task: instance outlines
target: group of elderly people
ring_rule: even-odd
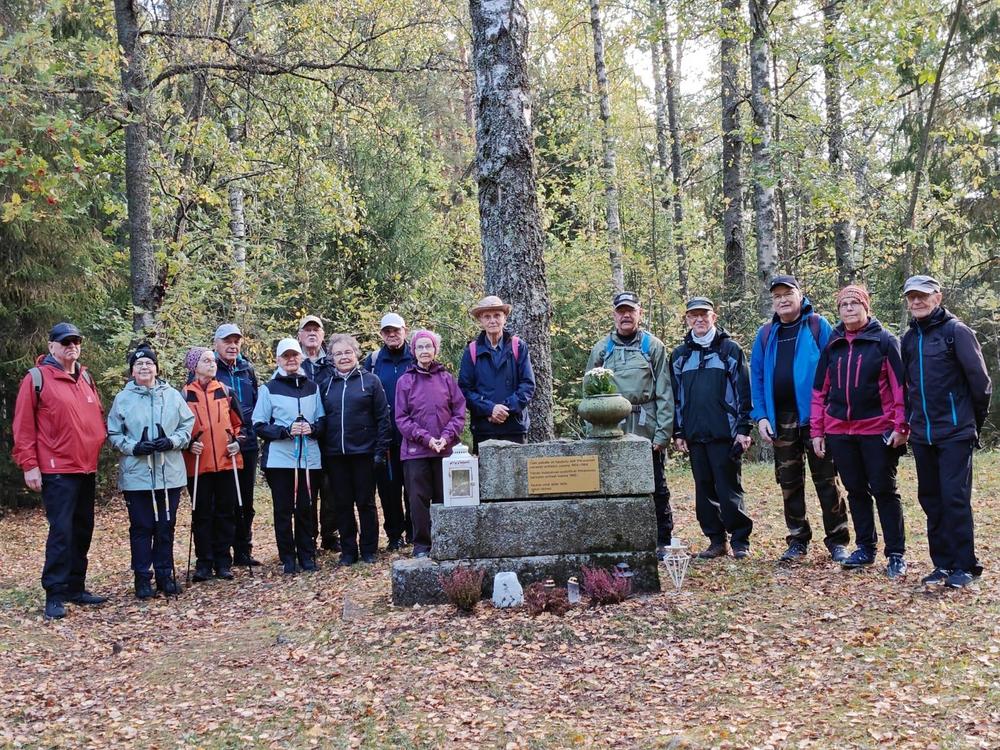
[[[41,492],[50,528],[42,580],[48,618],[65,616],[65,603],[98,604],[106,599],[85,589],[98,453],[105,437],[120,454],[120,482],[128,511],[136,597],[179,594],[172,548],[182,486],[189,489],[196,566],[192,580],[233,579],[233,566],[253,567],[254,482],[258,459],[272,494],[276,544],[284,574],[316,570],[317,546],[340,552],[340,565],[376,562],[378,536],[377,487],[390,552],[412,542],[414,557],[430,552],[430,505],[442,499],[442,461],[459,441],[469,407],[474,453],[487,438],[524,442],[529,425],[527,408],[536,387],[527,344],[505,326],[511,307],[492,295],[469,310],[483,330],[464,350],[457,381],[439,360],[441,338],[426,328],[409,336],[402,316],[389,312],[379,324],[383,346],[363,359],[358,341],[348,333],[325,337],[322,319],[310,314],[301,320],[297,336],[277,342],[273,375],[262,382],[242,352],[243,334],[232,322],[218,326],[210,349],[192,348],[184,358],[189,380],[180,392],[159,377],[157,352],[145,343],[128,356],[129,379],[110,407],[105,425],[97,389],[79,359],[83,336],[73,324],[60,323],[50,331],[49,350],[23,380],[14,413],[15,456],[29,488]],[[941,286],[929,275],[908,278],[903,291],[913,321],[901,343],[872,316],[870,295],[862,286],[846,286],[835,297],[840,322],[834,328],[813,310],[794,276],[775,276],[770,287],[775,316],[756,333],[749,370],[741,349],[721,327],[712,301],[699,296],[686,303],[687,336],[672,353],[643,327],[639,296],[623,291],[613,299],[615,329],[595,343],[588,365],[610,368],[621,391],[634,405],[624,429],[651,439],[659,553],[672,537],[673,521],[663,464],[668,443],[691,456],[697,518],[710,543],[697,557],[749,556],[752,522],[744,506],[739,467],[754,421],[763,440],[774,445],[776,477],[782,490],[789,545],[779,562],[803,560],[812,536],[805,505],[804,479],[807,462],[822,506],[826,545],[833,560],[850,569],[874,564],[877,538],[872,502],[881,521],[889,577],[905,575],[903,513],[896,482],[897,459],[909,441],[914,451],[934,570],[922,581],[962,588],[983,572],[974,550],[971,502],[972,453],[987,413],[992,388],[975,334],[941,306]],[[836,476],[845,485],[858,546],[848,555],[848,517]]]

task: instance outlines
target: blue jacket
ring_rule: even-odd
[[[498,348],[494,350],[489,345],[484,331],[476,339],[477,356],[474,364],[468,345],[463,352],[459,376],[459,385],[466,399],[471,415],[471,430],[477,439],[484,440],[494,436],[526,433],[530,425],[527,406],[535,391],[535,381],[527,343],[523,339],[519,339],[518,355],[515,361],[510,334],[505,331]],[[509,409],[510,415],[504,424],[495,424],[487,421],[496,404],[503,404]]]
[[[793,378],[795,385],[795,393],[800,425],[809,425],[813,383],[821,352],[826,346],[832,332],[832,326],[824,318],[813,311],[811,302],[805,296],[802,302],[801,315],[802,323],[799,327],[793,363]],[[775,313],[770,326],[762,326],[758,331],[752,348],[750,369],[752,405],[751,418],[756,422],[765,418],[771,423],[773,429],[777,429],[773,382],[777,348],[777,332],[780,325],[780,318]],[[807,319],[811,315],[815,315],[819,322],[819,339],[818,344]],[[765,328],[769,328],[766,342],[762,340]]]
[[[278,373],[261,387],[252,418],[257,433],[265,443],[261,462],[262,468],[298,468],[321,469],[321,462],[318,439],[322,434],[324,412],[317,385],[303,374],[291,376]],[[300,414],[312,426],[312,433],[304,438],[292,439],[288,429]]]
[[[402,442],[402,435],[396,426],[395,419],[395,400],[396,388],[398,380],[411,366],[416,364],[408,344],[405,343],[401,351],[393,352],[384,344],[380,349],[366,357],[362,365],[363,369],[377,376],[383,387],[388,404],[392,433],[392,444],[398,448]]]
[[[240,354],[233,366],[228,365],[216,353],[217,371],[216,378],[233,391],[241,407],[243,424],[246,430],[245,440],[241,441],[241,452],[255,452],[258,450],[258,442],[252,418],[259,391],[258,377],[252,364]]]

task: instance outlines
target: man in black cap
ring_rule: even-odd
[[[812,533],[807,516],[805,498],[805,457],[808,463],[822,512],[826,545],[834,562],[841,563],[848,558],[849,529],[846,502],[837,482],[835,466],[829,457],[821,458],[813,452],[810,437],[810,415],[813,383],[819,358],[832,332],[832,326],[813,310],[811,302],[803,295],[796,279],[788,274],[773,277],[770,287],[774,317],[757,332],[751,355],[751,385],[753,408],[751,416],[757,423],[762,440],[774,446],[776,478],[782,490],[788,547],[778,562],[789,563],[800,561],[805,557]]]
[[[625,421],[624,431],[649,439],[653,443],[654,501],[657,523],[657,555],[662,558],[671,539],[673,523],[669,489],[666,482],[664,466],[666,454],[672,431],[674,408],[668,354],[663,343],[649,332],[641,329],[643,311],[638,297],[634,292],[622,291],[613,297],[614,330],[594,344],[586,368],[604,367],[615,371],[615,381],[620,393],[632,403],[632,411]]]
[[[90,605],[103,603],[107,598],[90,593],[85,586],[89,550],[94,526],[95,479],[99,453],[107,435],[100,398],[91,375],[79,362],[83,337],[76,326],[62,321],[50,330],[48,346],[49,354],[40,356],[21,383],[16,402],[13,424],[14,442],[13,458],[24,473],[25,484],[32,491],[41,493],[49,526],[42,580],[46,594],[45,615],[49,620],[65,617],[65,602]]]
[[[685,320],[689,329],[682,344],[673,351],[670,360],[673,391],[676,405],[673,436],[676,449],[689,453],[695,484],[696,515],[703,532],[711,544],[696,556],[700,559],[711,559],[727,555],[729,540],[735,559],[748,557],[753,523],[745,511],[741,475],[742,455],[751,443],[750,394],[749,376],[743,351],[718,324],[713,302],[704,297],[696,297],[687,302]]]
[[[973,516],[971,502],[972,480],[972,456],[989,409],[992,386],[975,332],[942,306],[941,286],[933,277],[916,274],[905,281],[903,292],[912,320],[901,342],[902,358],[906,381],[906,412],[909,416],[910,438],[918,477],[918,499],[926,515],[930,555],[935,569],[922,580],[924,584],[941,583],[954,588],[963,588],[981,575],[982,568],[975,554]]]

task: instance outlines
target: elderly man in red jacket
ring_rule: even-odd
[[[49,354],[40,356],[20,385],[13,422],[14,444],[13,458],[24,473],[25,484],[30,490],[41,493],[49,527],[42,581],[46,594],[45,617],[53,620],[65,616],[65,602],[80,604],[101,604],[107,598],[91,594],[84,586],[94,525],[95,482],[98,456],[107,434],[102,406],[92,377],[80,363],[82,336],[78,327],[62,321],[51,329],[48,344]]]

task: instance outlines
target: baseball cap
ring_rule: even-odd
[[[628,291],[623,291],[615,295],[613,299],[613,307],[617,308],[621,306],[628,306],[636,309],[641,307],[639,298],[634,292]]]
[[[287,337],[280,340],[277,345],[275,350],[276,356],[280,356],[290,351],[294,351],[301,355],[302,351],[298,341],[293,338]]]
[[[912,291],[927,293],[941,292],[941,285],[937,280],[928,275],[915,275],[908,278],[905,282],[903,288],[903,296]]]
[[[64,339],[72,337],[83,338],[80,330],[73,324],[66,322],[58,322],[50,331],[48,340],[61,343]]]
[[[714,311],[714,303],[706,297],[695,297],[686,302],[686,311],[699,310],[709,310]]]
[[[301,320],[298,327],[300,331],[309,323],[313,323],[317,325],[321,328],[324,328],[323,322],[318,316],[312,315],[305,315]]]
[[[233,335],[238,335],[242,338],[243,335],[237,325],[233,323],[224,323],[217,328],[214,335],[214,339],[221,340]]]
[[[791,288],[800,289],[800,285],[794,276],[790,275],[777,275],[772,278],[769,288],[769,290],[773,290],[776,286],[783,285]]]
[[[405,322],[403,318],[396,313],[388,313],[383,316],[380,322],[380,330],[390,327],[397,328],[405,328]]]

